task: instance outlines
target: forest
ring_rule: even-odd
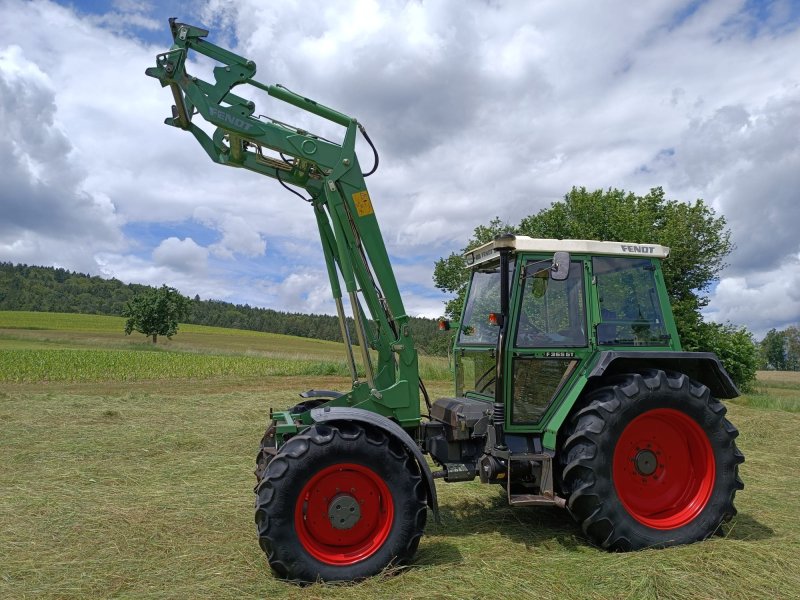
[[[150,287],[137,284],[126,284],[116,279],[110,279],[73,272],[60,268],[20,265],[0,261],[0,310],[8,310],[95,314],[120,316],[126,303]],[[235,304],[218,300],[204,300],[196,296],[191,301],[187,323],[259,331],[341,342],[338,318],[330,315],[294,313]],[[438,321],[431,319],[412,317],[410,322],[418,349],[424,355],[446,355],[451,336],[438,330]],[[348,318],[352,340],[356,340],[352,320]]]

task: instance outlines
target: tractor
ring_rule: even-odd
[[[171,89],[174,104],[165,124],[190,132],[214,162],[271,177],[307,202],[297,205],[314,214],[353,386],[347,391],[308,390],[286,410],[271,410],[256,459],[255,520],[259,544],[276,575],[297,582],[358,580],[413,561],[430,512],[439,519],[436,481],[497,484],[511,506],[553,506],[568,510],[592,544],[613,551],[659,548],[705,540],[735,515],[734,496],[743,486],[737,471],[744,458],[734,442],[738,431],[726,418],[722,399],[735,398],[739,391],[715,354],[682,351],[661,268],[670,248],[643,242],[539,239],[505,234],[465,254],[470,280],[460,322],[442,323],[453,335],[454,395],[432,401],[420,376],[414,337],[364,179],[377,169],[379,156],[362,123],[280,85],[266,85],[254,79],[256,63],[206,41],[207,30],[169,19],[174,44],[145,73]],[[338,141],[257,113],[250,95],[259,91],[338,126]],[[186,69],[190,50],[214,60],[213,83],[189,74]],[[359,132],[373,151],[371,170],[363,173],[355,148]],[[345,308],[351,310],[355,336],[351,334]]]

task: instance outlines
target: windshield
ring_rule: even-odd
[[[473,272],[458,339],[459,344],[472,345],[496,345],[499,327],[489,324],[489,313],[500,313],[500,268],[497,264],[492,267],[482,268]],[[513,272],[513,261],[509,266],[509,271]],[[512,280],[509,276],[509,285]]]

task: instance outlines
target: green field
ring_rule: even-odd
[[[198,379],[303,375],[338,375],[344,377],[348,372],[341,343],[259,332],[194,325],[181,325],[179,334],[171,339],[161,337],[155,346],[143,335],[124,336],[124,318],[93,315],[0,311],[0,382],[74,382],[107,381],[123,382],[170,379]],[[446,358],[424,356],[420,360],[420,372],[425,379],[446,379],[449,375]]]
[[[613,555],[589,546],[567,514],[554,508],[508,508],[499,489],[477,483],[438,485],[443,524],[429,523],[414,565],[400,574],[373,578],[357,584],[298,587],[272,578],[256,541],[252,514],[253,458],[270,409],[294,404],[297,392],[311,388],[348,389],[339,344],[250,332],[183,326],[177,336],[154,347],[142,336],[123,336],[121,318],[0,312],[0,598],[356,598],[748,598],[794,598],[800,588],[800,475],[793,462],[800,457],[800,374],[762,373],[755,393],[728,403],[730,419],[740,428],[739,445],[748,459],[740,469],[747,488],[736,497],[739,514],[720,537],[687,547]],[[428,388],[434,396],[451,393],[445,360],[426,362]]]

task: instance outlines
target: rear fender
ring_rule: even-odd
[[[648,369],[658,369],[683,373],[691,379],[708,387],[715,398],[722,399],[739,397],[739,390],[714,353],[662,351],[604,351],[599,353],[594,365],[577,381],[556,413],[546,425],[543,443],[544,447],[551,450],[557,450],[557,436],[563,424],[572,412],[573,405],[588,391],[600,386],[607,377],[625,373],[638,372]]]
[[[602,351],[595,365],[588,374],[589,380],[623,373],[636,372],[646,369],[658,369],[683,373],[693,380],[703,384],[710,389],[712,396],[719,399],[735,398],[740,395],[739,390],[715,354],[708,352],[656,352]]]

